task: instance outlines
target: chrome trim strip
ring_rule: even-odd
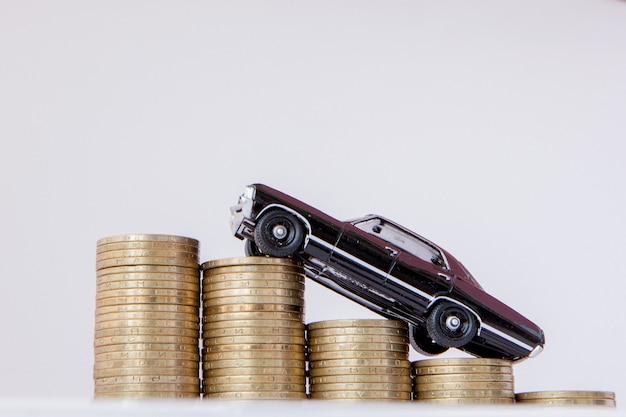
[[[530,352],[534,350],[534,348],[527,344],[497,329],[492,326],[483,323],[483,328],[488,331],[496,335],[517,345],[529,351]]]

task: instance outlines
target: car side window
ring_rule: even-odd
[[[369,234],[376,236],[398,247],[403,251],[410,253],[424,261],[429,262],[442,267],[447,267],[445,263],[442,255],[438,249],[426,242],[411,234],[380,218],[373,218],[354,223],[355,226]]]

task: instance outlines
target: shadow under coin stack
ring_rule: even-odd
[[[213,261],[202,264],[203,278],[203,390],[205,399],[306,399],[304,301],[304,270],[301,265],[288,259],[260,257],[246,257]]]
[[[480,358],[452,358],[450,359],[437,359],[417,361],[413,363],[415,374],[415,399],[421,402],[447,404],[514,404],[514,383],[512,367],[512,362],[500,359]]]
[[[97,280],[94,347],[95,358],[94,369],[95,397],[142,398],[200,398],[199,360],[199,313],[200,291],[198,260],[199,242],[192,238],[164,235],[124,235],[101,239],[97,243]]]
[[[412,391],[411,364],[408,358],[409,346],[407,325],[401,321],[375,319],[371,320],[335,320],[309,323],[307,329],[310,393],[311,399],[341,400],[410,400]]]

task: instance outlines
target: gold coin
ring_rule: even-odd
[[[445,398],[481,398],[485,397],[490,398],[514,398],[514,392],[511,390],[487,389],[462,389],[462,390],[416,391],[417,398],[420,399]]]
[[[136,383],[132,384],[128,383],[129,384],[99,385],[95,386],[95,393],[118,392],[159,392],[180,391],[192,393],[200,393],[200,384],[191,384],[173,383],[169,384],[165,383],[154,384],[146,383]]]
[[[202,269],[207,270],[220,267],[239,267],[243,265],[262,265],[283,266],[292,267],[302,265],[297,261],[286,258],[263,257],[259,256],[246,256],[248,257],[243,257],[224,259],[209,261],[202,264]]]
[[[461,383],[470,382],[514,382],[513,374],[475,373],[471,374],[455,374],[433,375],[420,375],[415,377],[416,384],[450,383],[454,383],[461,382]]]
[[[131,297],[146,296],[150,297],[153,296],[176,297],[190,298],[191,299],[199,298],[199,293],[195,291],[182,290],[178,289],[143,288],[130,288],[128,289],[121,289],[102,291],[98,291],[96,294],[96,299],[98,300],[106,298]]]
[[[304,298],[304,290],[279,289],[271,288],[243,288],[241,289],[233,289],[214,291],[205,291],[203,295],[203,300],[211,300],[220,298],[224,298],[246,296],[278,296],[283,297]]]
[[[400,336],[372,335],[349,335],[335,336],[313,337],[309,334],[308,338],[310,345],[318,346],[323,349],[324,345],[349,344],[384,344],[388,343],[395,344],[403,344],[408,347],[409,340],[408,337]],[[375,350],[375,348],[371,348],[370,350]]]
[[[371,375],[350,374],[348,375],[325,376],[311,377],[310,380],[311,385],[324,384],[338,384],[361,383],[380,383],[403,384],[413,384],[410,375],[377,374]]]
[[[203,375],[205,379],[214,377],[229,376],[265,375],[285,375],[305,377],[306,371],[304,367],[238,367],[234,368],[225,368],[203,369]]]
[[[94,369],[98,370],[116,368],[122,368],[161,367],[165,368],[172,367],[172,368],[177,367],[189,369],[198,369],[199,367],[198,361],[194,361],[178,359],[126,359],[124,360],[115,360],[98,362],[94,363]]]
[[[454,390],[468,390],[485,389],[508,390],[513,392],[514,388],[514,384],[511,382],[490,382],[485,381],[481,382],[458,382],[436,383],[416,383],[415,387],[415,391],[431,391]]]
[[[190,291],[200,294],[200,287],[199,283],[188,283],[181,281],[149,280],[126,280],[124,281],[112,281],[101,283],[96,286],[96,291],[99,292],[111,290],[126,289],[144,289],[142,288],[153,289],[183,290]]]
[[[419,367],[415,368],[416,375],[450,374],[481,373],[508,374],[512,374],[512,368],[509,366],[464,366],[461,365],[457,366],[447,366]]]
[[[98,346],[94,347],[94,354],[98,355],[99,354],[111,352],[130,351],[142,351],[146,350],[163,351],[181,351],[185,352],[198,353],[200,350],[197,344],[192,345],[190,344],[162,343],[127,343],[123,344],[109,345]]]
[[[188,259],[180,257],[159,257],[154,256],[150,257],[121,257],[96,261],[96,270],[120,266],[145,265],[156,265],[175,266],[191,268],[197,268],[197,262],[192,259]]]
[[[221,345],[244,344],[262,344],[266,343],[273,344],[284,344],[305,345],[304,335],[299,336],[279,335],[273,334],[275,335],[251,335],[215,337],[203,337],[203,346],[207,347]]]
[[[118,328],[141,327],[166,327],[185,328],[199,331],[199,324],[194,322],[175,320],[151,320],[140,319],[136,320],[123,320],[100,322],[95,323],[95,330],[98,331],[107,329]]]
[[[198,330],[182,328],[162,327],[132,327],[128,328],[116,328],[97,331],[95,333],[95,339],[100,339],[123,336],[138,336],[142,335],[151,336],[178,336],[198,338],[199,334]]]
[[[311,385],[325,385],[332,384],[330,385],[345,384],[357,384],[361,383],[370,384],[397,384],[412,385],[412,380],[410,375],[396,375],[388,374],[366,375],[353,374],[349,375],[341,375],[329,376],[311,377],[310,380]]]
[[[430,368],[434,367],[451,366],[486,366],[505,367],[512,366],[512,362],[508,360],[491,358],[442,358],[440,359],[430,359],[413,362],[413,367],[417,368],[426,367]]]
[[[99,246],[111,243],[140,241],[153,242],[169,242],[180,243],[199,246],[199,241],[196,239],[182,236],[161,234],[128,234],[124,235],[119,235],[102,238],[97,241],[97,246]]]
[[[96,386],[107,385],[138,384],[192,384],[190,385],[200,384],[200,378],[197,376],[178,376],[172,375],[168,376],[164,375],[135,375],[131,376],[119,376],[104,378],[98,378],[93,381]]]
[[[410,368],[410,363],[408,360],[388,359],[339,359],[335,360],[328,360],[316,361],[311,363],[311,369],[322,368],[351,367],[393,367]]]
[[[169,343],[174,344],[179,344],[198,345],[199,337],[170,336],[168,335],[134,335],[130,336],[117,336],[94,339],[94,347],[99,347],[109,345],[123,344],[154,343],[165,344]]]
[[[372,351],[357,350],[353,351],[320,352],[308,352],[308,359],[311,361],[330,360],[337,359],[395,359],[408,360],[408,352],[386,351]]]
[[[170,277],[170,280],[185,280],[193,278],[194,280],[199,281],[200,273],[197,266],[187,267],[183,267],[167,265],[133,265],[129,266],[120,266],[103,269],[96,271],[97,278],[115,275],[116,276],[124,276],[127,274],[151,274],[164,275]]]
[[[183,352],[177,351],[174,352],[170,351],[155,351],[152,350],[148,351],[133,351],[111,352],[94,355],[95,362],[109,361],[113,360],[136,359],[142,358],[151,359],[176,359],[196,361],[200,361],[200,355],[196,353]]]
[[[217,306],[248,304],[262,304],[264,305],[281,304],[293,306],[304,306],[304,299],[301,297],[277,296],[265,295],[267,296],[246,296],[224,297],[208,299],[203,299],[205,306],[209,308]]]
[[[199,307],[171,304],[122,304],[120,305],[116,305],[100,307],[95,310],[95,315],[115,313],[136,312],[168,312],[183,313],[199,315]]]
[[[149,375],[167,377],[175,377],[179,376],[194,377],[199,378],[199,370],[197,369],[177,367],[166,368],[162,367],[142,367],[144,366],[136,368],[121,368],[99,369],[93,371],[94,379],[108,378],[126,376]]]
[[[348,351],[385,351],[406,352],[408,355],[409,349],[408,344],[392,343],[343,343],[319,345],[315,345],[311,343],[309,347],[309,352],[314,353],[325,352]]]
[[[292,331],[296,331],[300,334],[304,334],[305,327],[303,323],[299,321],[274,319],[264,320],[251,319],[249,320],[207,321],[202,329],[215,331],[220,330],[231,330],[240,328],[261,329],[265,331],[269,329],[277,329],[274,331],[278,332],[286,330]],[[246,330],[242,330],[244,333]]]
[[[240,350],[238,351],[212,352],[204,352],[203,357],[204,361],[234,360],[237,359],[273,359],[296,360],[305,361],[305,356],[303,352],[266,350],[265,351],[253,350]]]
[[[94,396],[96,400],[100,399],[102,400],[121,399],[126,400],[130,399],[135,400],[152,399],[156,398],[161,399],[176,399],[181,401],[194,399],[198,401],[200,400],[200,393],[174,392],[125,392],[101,393],[97,392]]]
[[[406,367],[374,366],[355,366],[351,367],[338,367],[316,368],[311,367],[309,373],[312,378],[318,377],[352,375],[387,375],[406,376],[410,376],[410,368]]]
[[[434,404],[455,405],[469,405],[492,404],[504,405],[507,404],[513,404],[514,400],[511,398],[445,398],[423,399],[416,399],[417,402],[422,403]]]
[[[203,363],[203,369],[208,370],[220,368],[238,368],[261,367],[275,367],[300,368],[305,369],[305,360],[271,359],[234,359],[232,360],[223,360]]]
[[[236,280],[213,282],[205,279],[203,282],[203,289],[205,293],[210,293],[215,291],[235,289],[257,288],[260,289],[270,288],[275,289],[280,289],[305,290],[305,283],[301,280],[286,280],[266,279],[244,280]],[[276,276],[272,276],[273,279]]]
[[[394,400],[409,401],[411,398],[411,393],[402,391],[356,391],[344,390],[342,391],[315,392],[311,392],[311,399],[340,400]]]
[[[112,321],[141,320],[165,320],[186,321],[194,323],[199,323],[200,321],[199,315],[187,313],[167,312],[152,312],[140,311],[138,312],[106,313],[107,314],[96,314],[95,319],[96,323]]]
[[[210,384],[203,386],[204,393],[236,392],[249,391],[270,391],[305,392],[305,383],[298,384],[278,383],[239,383],[237,384],[216,384],[214,385]]]
[[[406,328],[370,327],[364,327],[362,328],[342,328],[308,329],[309,337],[312,338],[335,337],[342,336],[363,336],[361,337],[370,336],[374,337],[383,336],[398,336],[408,338],[408,333]]]
[[[271,315],[277,316],[280,313],[287,313],[289,314],[298,313],[298,317],[300,321],[304,308],[303,304],[297,305],[275,304],[236,304],[211,307],[204,306],[203,311],[204,317],[212,319],[219,314],[228,313],[250,313],[259,312],[263,313],[263,317],[258,317],[267,319]]]
[[[232,309],[231,311],[208,313],[208,309],[204,309],[203,316],[203,321],[205,324],[213,324],[219,322],[242,321],[251,320],[249,321],[264,320],[276,320],[282,322],[289,321],[294,323],[294,325],[303,324],[303,314],[301,306],[299,311],[235,311]]]
[[[238,400],[307,400],[306,392],[285,392],[253,391],[243,392],[239,391],[237,392],[204,393],[204,397],[209,399]]]
[[[403,329],[407,328],[407,324],[403,322],[395,320],[379,319],[358,319],[356,320],[332,320],[309,323],[307,326],[309,331],[318,329],[341,328],[361,328],[365,327],[388,328],[399,328]]]
[[[305,285],[305,275],[297,273],[275,272],[240,272],[238,273],[232,273],[209,275],[204,275],[202,281],[205,288],[210,289],[210,287],[217,286],[228,287],[223,289],[231,288],[234,286],[238,288],[261,288],[272,287],[272,284],[278,287],[287,286],[295,286],[300,287]]]
[[[599,399],[581,398],[577,399],[569,398],[553,398],[551,399],[547,399],[527,400],[517,401],[518,404],[525,405],[554,406],[601,406],[616,407],[616,401],[612,399]]]
[[[208,329],[205,327],[203,331],[203,337],[206,339],[226,337],[237,336],[299,336],[304,342],[304,330],[302,329],[283,327],[238,327],[215,329]]]
[[[306,383],[306,379],[304,375],[286,375],[282,374],[276,375],[270,375],[265,374],[261,375],[237,375],[227,376],[207,377],[202,380],[205,387],[208,385],[224,385],[224,386],[236,384],[292,384],[303,385]]]
[[[205,279],[220,281],[221,280],[232,280],[231,276],[235,276],[239,274],[244,274],[249,277],[244,279],[255,279],[256,274],[270,274],[287,275],[293,277],[287,279],[293,279],[304,280],[305,275],[305,271],[302,267],[296,266],[264,265],[243,265],[239,266],[221,267],[201,271],[202,275]]]
[[[244,351],[263,351],[286,352],[298,352],[304,354],[305,350],[305,346],[302,344],[291,344],[269,343],[259,343],[257,344],[235,344],[215,345],[211,345],[204,347],[204,352],[209,353]]]
[[[516,400],[547,399],[551,399],[555,398],[562,399],[578,399],[582,398],[591,399],[615,399],[615,393],[608,391],[577,391],[573,390],[571,391],[568,390],[564,391],[542,391],[532,392],[516,393]]]
[[[389,383],[373,382],[369,383],[361,382],[355,383],[328,383],[311,385],[311,392],[339,392],[348,390],[349,391],[384,391],[407,392],[411,393],[412,388],[411,382],[402,384],[398,383]]]
[[[172,289],[185,289],[195,291],[200,293],[200,282],[197,277],[186,275],[181,275],[150,273],[128,273],[122,274],[97,275],[96,279],[97,291],[106,290],[106,285],[111,289],[115,289],[112,287],[127,288],[133,288],[148,287],[148,285],[159,288],[168,287]]]
[[[98,262],[121,259],[152,258],[171,258],[174,264],[175,260],[192,261],[196,264],[198,263],[198,256],[197,252],[180,252],[168,250],[150,250],[140,249],[138,250],[122,250],[102,252],[96,255],[96,261]]]
[[[110,251],[133,250],[163,250],[187,252],[194,253],[198,253],[199,247],[198,245],[173,242],[137,241],[130,241],[128,242],[120,242],[97,245],[96,253],[98,254]]]
[[[176,305],[199,307],[201,301],[197,298],[174,297],[160,296],[128,296],[126,297],[121,297],[97,299],[96,302],[96,308],[132,304],[145,304]]]

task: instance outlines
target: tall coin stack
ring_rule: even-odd
[[[94,347],[95,359],[94,369],[95,397],[151,398],[200,398],[199,358],[199,315],[200,289],[198,260],[199,242],[192,238],[164,235],[139,234],[110,237],[97,241],[97,280]]]
[[[532,404],[544,406],[601,406],[616,407],[615,393],[608,391],[539,391],[537,392],[528,392],[516,394],[516,402],[520,404]]]
[[[458,358],[456,359],[437,359],[417,361],[413,363],[415,375],[415,400],[422,402],[448,404],[514,404],[514,381],[512,367],[512,362],[500,359],[480,358]]]
[[[336,320],[316,322],[307,325],[310,392],[311,399],[342,400],[410,400],[412,391],[411,364],[408,358],[409,344],[407,325],[401,321],[379,320]]]
[[[247,257],[212,261],[203,264],[203,391],[205,399],[306,399],[304,301],[304,270],[301,265],[288,259],[260,257]]]

